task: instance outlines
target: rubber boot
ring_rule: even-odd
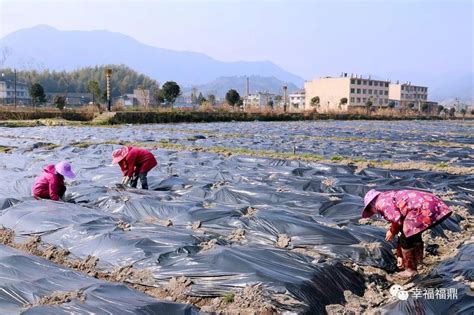
[[[415,254],[417,262],[418,266],[419,265],[423,264],[424,246],[424,244],[422,243],[419,243],[415,244]]]
[[[408,249],[403,249],[402,247],[403,262],[404,260],[405,271],[399,273],[398,275],[400,278],[407,279],[412,277],[417,274],[417,269],[418,263],[416,253],[416,248],[415,247]]]

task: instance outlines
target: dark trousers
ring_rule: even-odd
[[[136,188],[138,183],[138,179],[140,179],[141,184],[141,188],[146,190],[148,189],[147,176],[147,172],[143,173],[141,173],[136,176],[133,177],[130,182],[130,186],[133,188]]]
[[[59,188],[58,195],[61,199],[64,197],[66,191],[66,187],[65,186],[61,186],[63,187]]]
[[[406,249],[410,249],[416,247],[419,243],[423,244],[422,236],[422,232],[416,234],[410,237],[406,237],[403,232],[402,232],[399,238],[399,240],[401,248]]]
[[[423,244],[422,235],[423,232],[418,233],[410,237],[405,237],[404,233],[402,232],[399,238],[400,246],[404,249],[410,249],[416,247],[419,243]],[[430,225],[430,229],[434,228],[445,220],[451,215],[449,214],[431,226]]]

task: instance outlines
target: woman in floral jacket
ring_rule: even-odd
[[[401,249],[405,271],[399,274],[401,278],[409,278],[416,274],[418,264],[422,262],[423,250],[422,232],[438,224],[453,213],[443,201],[433,194],[425,192],[413,190],[404,190],[380,192],[372,189],[366,195],[364,199],[364,208],[362,214],[362,218],[368,218],[375,214],[379,214],[391,223],[391,227],[386,234],[386,240],[391,241],[400,232],[399,242]]]

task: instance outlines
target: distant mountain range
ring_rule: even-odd
[[[235,89],[242,96],[246,94],[246,86],[247,76],[234,76],[230,77],[220,77],[207,84],[191,86],[184,89],[184,94],[190,94],[193,88],[196,89],[197,93],[201,93],[205,96],[211,94],[213,94],[221,98],[223,98],[229,89]],[[284,82],[274,77],[267,77],[257,76],[249,76],[249,93],[264,92],[264,91],[281,95],[284,94],[282,88],[285,84],[288,88],[288,93],[291,93],[299,89],[294,83]]]
[[[263,91],[280,92],[283,84],[289,85],[289,90],[303,87],[304,80],[269,61],[247,61],[227,62],[219,61],[201,53],[168,50],[143,44],[128,36],[118,33],[100,30],[94,31],[61,31],[47,25],[40,25],[35,27],[16,31],[0,39],[0,67],[14,67],[20,70],[75,70],[80,68],[114,64],[123,64],[138,72],[148,76],[162,84],[166,81],[174,80],[187,91],[194,87],[206,94],[210,93],[221,95],[230,88],[236,88],[241,94],[245,93],[245,76],[251,76],[250,92]],[[449,103],[451,99],[458,98],[461,102],[470,103],[474,100],[474,75],[471,68],[462,73],[447,73],[437,76],[418,74],[406,75],[399,72],[393,80],[398,79],[410,81],[416,84],[429,86],[429,99]],[[388,79],[382,75],[381,78]]]
[[[108,31],[61,31],[47,25],[40,25],[35,27],[14,32],[6,36],[0,40],[0,52],[8,52],[3,67],[16,67],[23,70],[32,69],[71,70],[91,66],[109,64],[123,64],[162,83],[169,80],[173,80],[184,86],[203,85],[219,77],[259,75],[257,76],[273,77],[284,82],[289,82],[297,86],[302,86],[304,82],[302,78],[287,71],[269,61],[251,61],[225,62],[216,60],[204,54],[192,52],[183,52],[154,47],[143,44],[128,36]]]

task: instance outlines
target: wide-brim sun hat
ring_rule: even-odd
[[[121,148],[114,151],[113,151],[112,156],[113,160],[112,163],[115,164],[116,164],[123,160],[127,155],[129,150],[127,149],[129,148],[125,146]]]
[[[56,172],[67,178],[73,179],[76,175],[72,170],[71,164],[65,161],[63,161],[56,164],[55,167]]]
[[[362,211],[362,218],[367,218],[371,217],[374,213],[370,211],[371,209],[371,204],[374,200],[381,192],[374,189],[370,189],[366,194],[364,198],[364,207]]]

